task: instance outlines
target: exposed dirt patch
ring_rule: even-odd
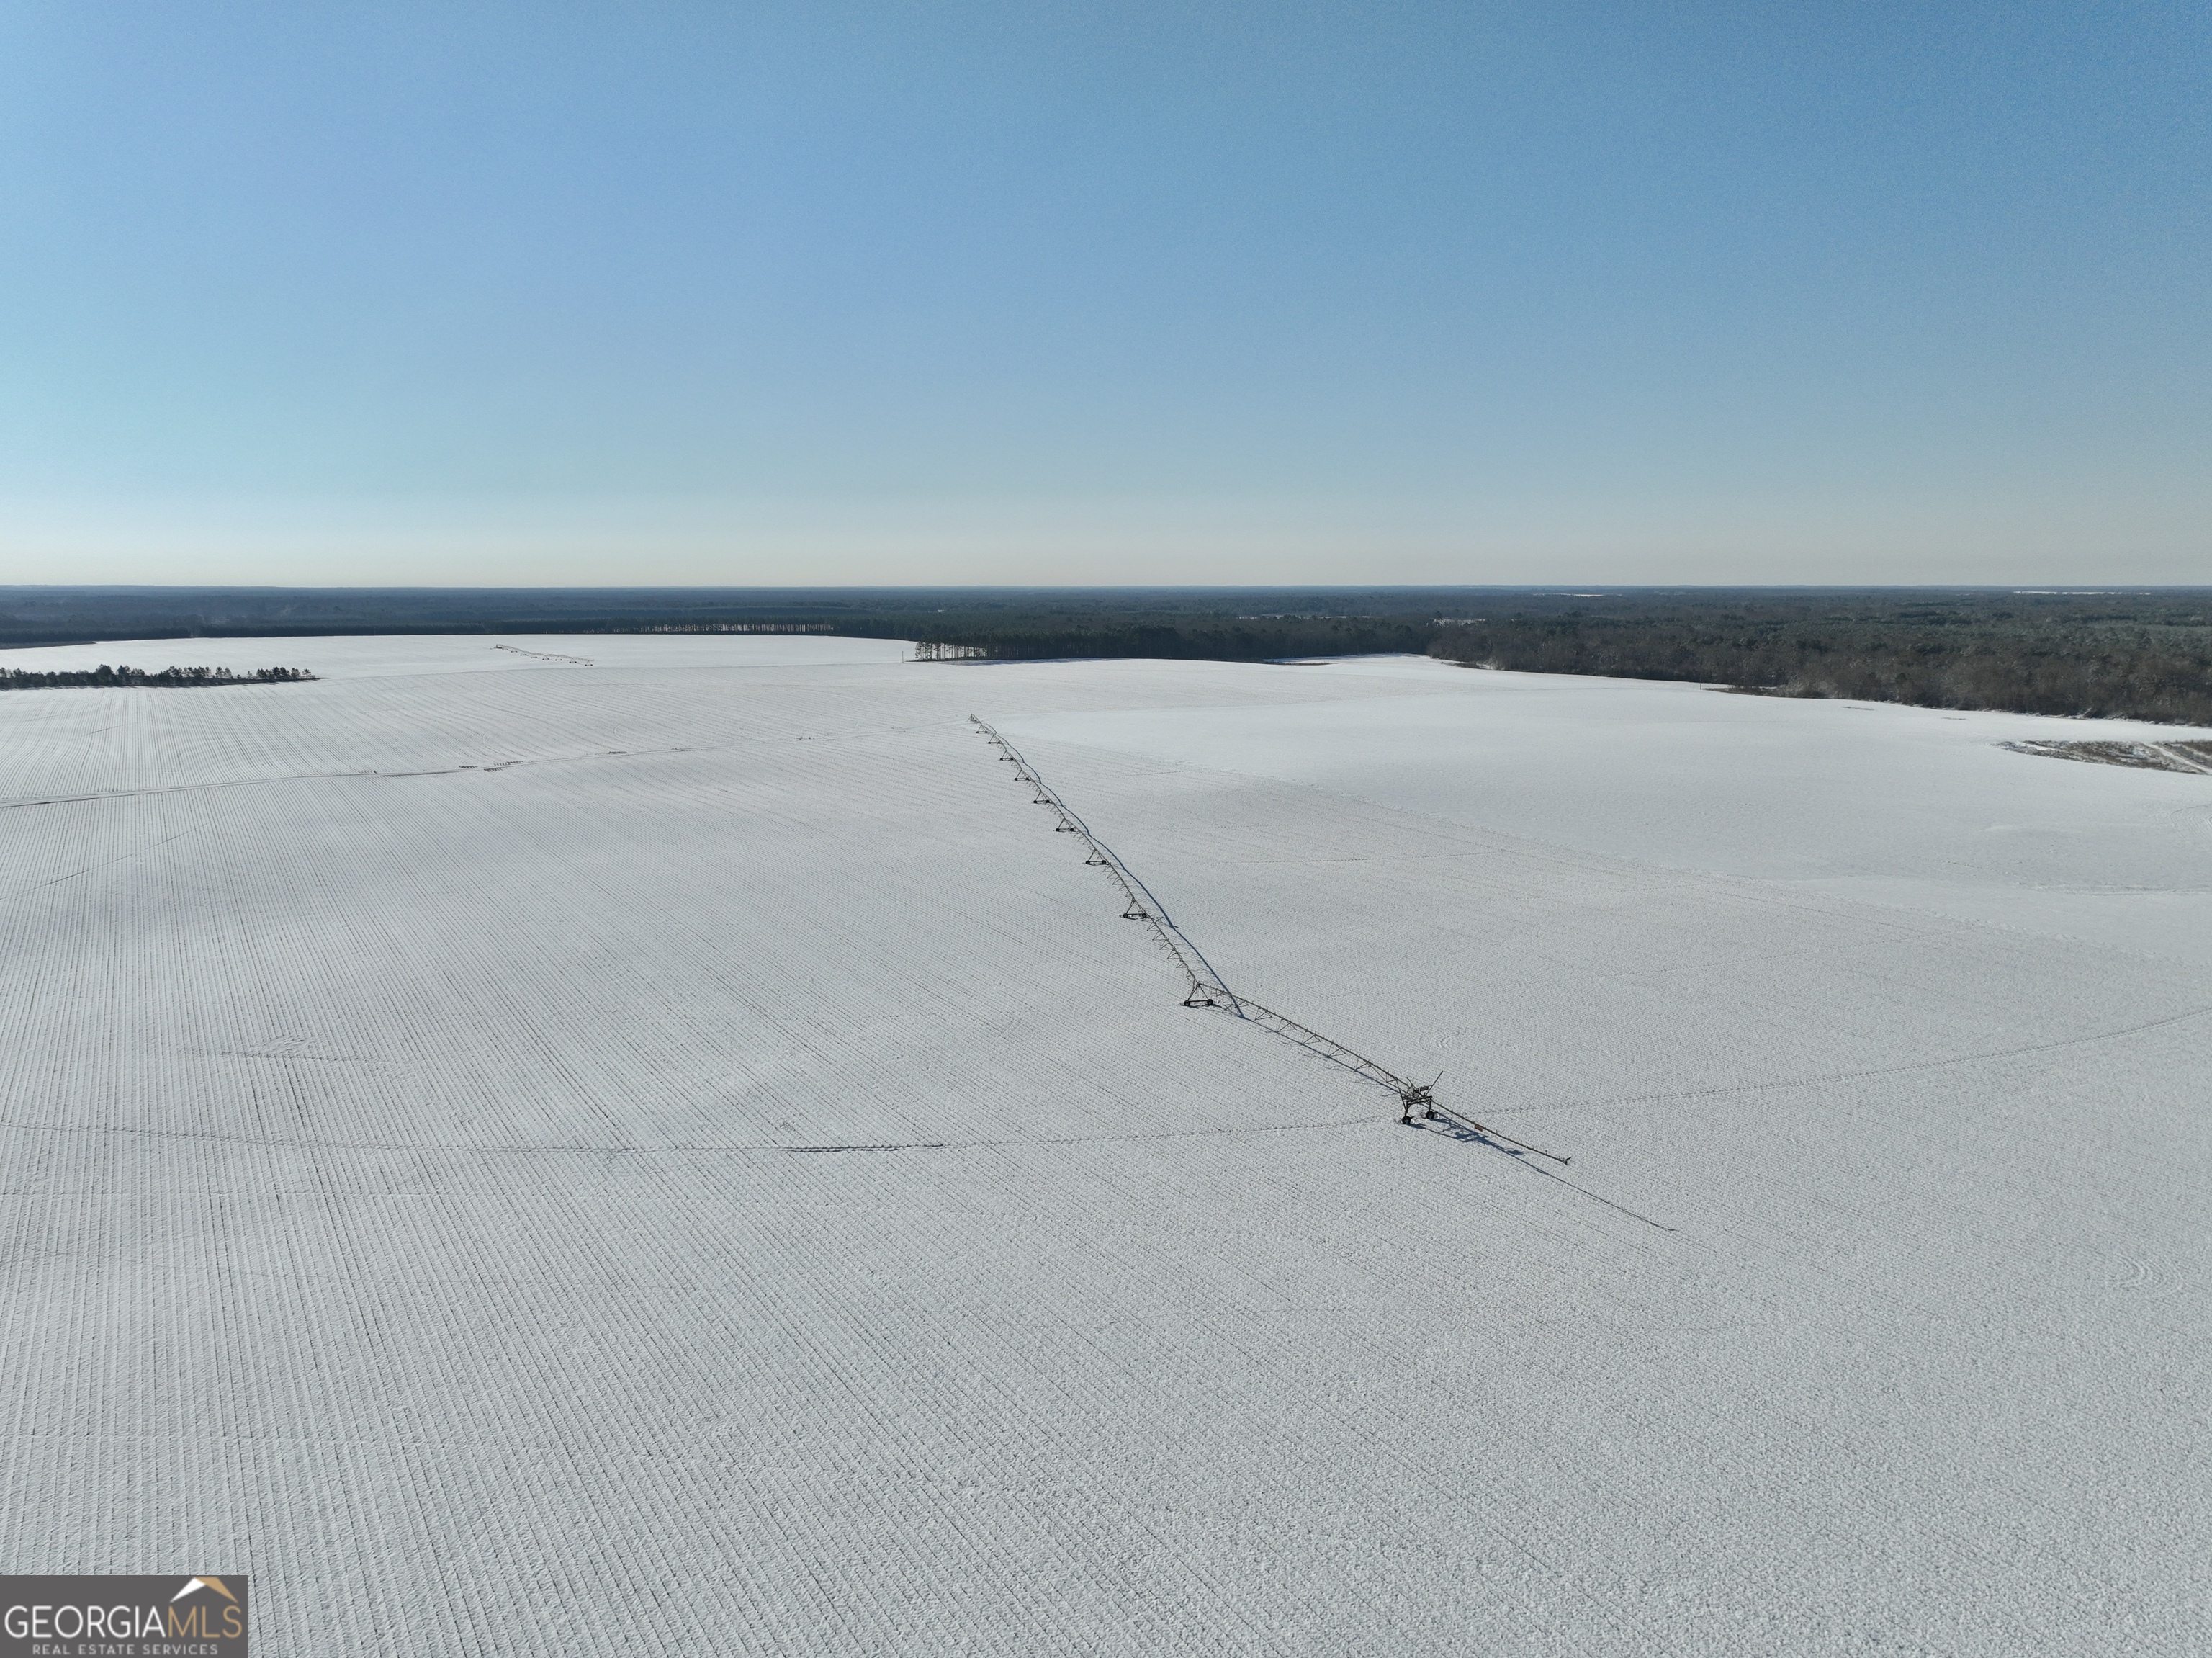
[[[2006,743],[2001,746],[2015,753],[2135,768],[2212,775],[2212,741],[2179,741],[2163,743],[2103,741],[2063,741],[2030,740]]]

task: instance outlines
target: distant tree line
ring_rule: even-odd
[[[104,663],[93,670],[44,672],[0,667],[0,691],[68,687],[137,686],[181,687],[314,680],[318,676],[303,668],[276,667],[258,669],[238,675],[227,667],[171,667],[157,672]]]
[[[119,640],[437,633],[833,633],[851,637],[911,639],[934,637],[931,630],[994,630],[1005,649],[1066,653],[1072,645],[1117,654],[1126,629],[1204,624],[1218,636],[1208,648],[1246,656],[1253,648],[1244,625],[1319,616],[1364,621],[1385,617],[1419,625],[1471,589],[1020,588],[307,589],[184,588],[0,588],[0,646],[27,646]]]
[[[1249,661],[1418,651],[1472,666],[1511,670],[1693,681],[1765,694],[2212,724],[2212,591],[2169,590],[2114,594],[1883,590],[1627,590],[1605,594],[1462,589],[1435,593],[1432,606],[1408,615],[1403,594],[1376,593],[1340,613],[1202,613],[1193,600],[1136,595],[1121,617],[1098,608],[1059,614],[1042,603],[982,613],[940,613],[921,634],[929,654],[975,653],[993,660],[1118,656]]]
[[[1425,653],[1438,632],[1428,617],[1418,616],[1197,617],[976,619],[933,625],[924,647],[958,648],[988,661],[1027,661],[1081,658],[1138,658],[1255,661],[1356,655]]]
[[[1593,606],[1571,613],[1500,614],[1439,626],[1433,654],[1471,665],[1514,670],[1699,681],[1775,695],[1894,702],[1923,706],[2212,723],[2212,602],[2142,595],[2099,606],[2028,607],[1992,600],[1937,602],[1885,599]]]
[[[919,641],[926,655],[1010,660],[1121,656],[1249,661],[1424,651],[1450,661],[1508,669],[1683,680],[1772,694],[2212,723],[2212,588],[2082,592],[1968,588],[1625,588],[1603,592],[1490,588],[238,589],[0,588],[0,646],[103,640],[381,633],[592,633],[784,631]],[[185,682],[154,675],[131,680],[12,674],[0,685]]]

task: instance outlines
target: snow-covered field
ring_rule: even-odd
[[[325,680],[268,687],[0,693],[0,1121],[6,1454],[0,1552],[14,1571],[248,1571],[268,1653],[2179,1654],[2212,1649],[2204,1560],[2211,1543],[2212,778],[2063,763],[1996,747],[2079,722],[1723,696],[1688,686],[1482,674],[1407,660],[1308,666],[904,663],[896,644],[807,637],[509,638],[544,661],[475,637],[161,643],[8,653],[9,665],[300,664]],[[1234,986],[1385,1061],[1569,1167],[1397,1120],[1395,1100],[1226,1014],[1182,1009],[1175,973],[963,717],[993,720],[1154,890]]]

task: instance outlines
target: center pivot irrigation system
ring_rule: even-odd
[[[535,651],[504,643],[495,643],[492,648],[496,650],[538,661],[571,665],[594,666],[592,659]]]
[[[1059,796],[1021,754],[990,725],[971,713],[969,722],[998,751],[1000,761],[1014,765],[1016,781],[1034,789],[1034,804],[1051,808],[1058,820],[1054,832],[1075,835],[1087,850],[1086,866],[1102,868],[1126,899],[1122,917],[1145,924],[1152,941],[1176,966],[1186,981],[1185,1007],[1219,1009],[1260,1026],[1388,1090],[1401,1102],[1401,1124],[1412,1125],[1417,1109],[1424,1120],[1444,1119],[1483,1136],[1565,1165],[1569,1160],[1498,1132],[1436,1100],[1432,1094],[1437,1079],[1421,1085],[1304,1025],[1230,991],[1198,948],[1182,933],[1148,888]]]

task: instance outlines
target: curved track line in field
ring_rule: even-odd
[[[2132,1026],[2044,1042],[1895,1065],[1802,1076],[1757,1083],[1727,1085],[1585,1100],[1540,1102],[1500,1107],[1502,1112],[1574,1111],[1775,1091],[1957,1067],[2116,1040],[2212,1015],[2212,1006],[2205,1006]]]
[[[17,890],[33,891],[76,879],[103,869],[141,856],[194,831],[183,830],[134,850],[46,881],[31,883]]]
[[[1088,1136],[1023,1136],[929,1142],[794,1145],[781,1142],[602,1145],[464,1142],[416,1143],[267,1137],[207,1131],[108,1125],[66,1125],[0,1121],[0,1131],[64,1135],[105,1135],[165,1140],[188,1140],[278,1149],[581,1156],[726,1155],[778,1152],[803,1155],[848,1152],[985,1149],[1111,1143],[1193,1138],[1220,1138],[1373,1126],[1376,1119],[1364,1113],[1358,1117],[1277,1124],[1231,1125],[1219,1128],[1152,1131]]]
[[[363,771],[295,774],[101,791],[83,794],[0,802],[0,810],[92,802],[193,792],[262,786],[298,782],[339,780],[356,778],[394,778],[455,775],[465,770],[482,771],[490,768],[472,766],[415,771]]]
[[[605,751],[507,760],[413,771],[362,770],[225,779],[53,796],[0,801],[0,810],[93,802],[176,794],[264,786],[300,782],[369,779],[395,780],[421,777],[486,774],[526,765],[535,766],[615,758],[643,758],[702,752],[694,747],[639,751]]]
[[[1087,865],[1103,868],[1128,900],[1122,918],[1144,922],[1154,942],[1174,962],[1187,981],[1186,1007],[1224,1009],[1291,1042],[1389,1092],[1401,1105],[1401,1124],[1412,1125],[1418,1107],[1425,1122],[1444,1120],[1474,1132],[1480,1144],[1497,1141],[1565,1166],[1570,1160],[1504,1135],[1433,1099],[1433,1083],[1420,1085],[1298,1021],[1232,992],[1195,945],[1182,932],[1147,887],[1042,778],[1034,767],[994,728],[971,713],[969,722],[999,751],[1001,760],[1014,765],[1017,781],[1036,790],[1035,803],[1049,807],[1059,820],[1057,831],[1076,834],[1088,850]]]

